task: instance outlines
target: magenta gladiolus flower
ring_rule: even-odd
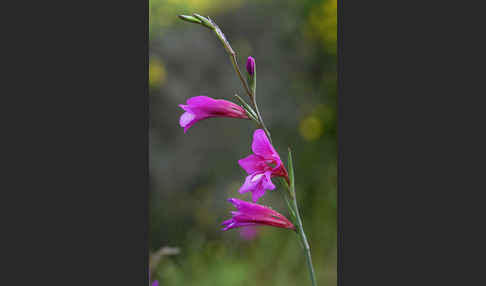
[[[278,154],[271,144],[265,133],[262,129],[257,129],[254,133],[253,137],[252,150],[255,153],[238,161],[239,165],[249,174],[246,178],[244,183],[239,191],[241,193],[252,192],[252,199],[255,203],[261,196],[263,196],[266,190],[271,190],[275,189],[275,185],[271,181],[271,176],[278,176],[283,177],[289,182],[288,174]]]
[[[184,128],[184,134],[195,122],[212,117],[227,117],[247,119],[249,118],[243,108],[232,102],[221,99],[215,99],[205,96],[198,96],[187,99],[187,105],[180,104],[179,106],[185,111],[180,118],[180,126]]]
[[[232,218],[223,222],[222,225],[224,225],[223,231],[230,230],[228,229],[243,227],[247,226],[264,225],[282,228],[291,229],[295,229],[294,225],[289,220],[279,213],[265,206],[240,200],[235,198],[231,198],[227,200],[232,203],[236,207],[238,211],[232,211]]]

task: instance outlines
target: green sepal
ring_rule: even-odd
[[[250,75],[247,70],[247,73],[246,71],[247,77],[247,79],[248,85],[253,95],[257,94],[256,93],[256,63],[255,63],[253,71],[253,75]]]
[[[236,94],[234,95],[243,106],[242,107],[246,112],[247,114],[250,118],[251,119],[257,122],[258,122],[258,118],[256,113],[249,104],[246,103],[241,97]]]

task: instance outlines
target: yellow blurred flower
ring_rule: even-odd
[[[320,40],[328,52],[333,53],[337,53],[337,0],[329,0],[325,1],[312,12],[309,17],[308,22],[309,27],[307,36]]]
[[[162,86],[165,82],[165,78],[166,74],[165,69],[163,65],[159,60],[155,59],[150,59],[149,66],[149,86],[153,88],[154,87],[158,87]]]
[[[299,127],[299,131],[301,135],[305,140],[310,141],[314,140],[318,138],[322,135],[323,131],[323,128],[321,120],[318,117],[314,116],[309,116],[300,121]]]

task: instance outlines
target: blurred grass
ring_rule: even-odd
[[[319,285],[336,285],[337,204],[336,117],[337,77],[336,67],[336,0],[271,1],[150,0],[150,131],[150,249],[152,254],[164,246],[179,247],[179,255],[162,256],[151,276],[163,285],[309,285],[308,273],[296,233],[272,228],[260,228],[254,240],[244,240],[238,231],[221,232],[220,222],[228,218],[232,207],[225,198],[234,197],[248,200],[250,195],[241,195],[237,191],[246,176],[236,161],[250,153],[251,135],[255,127],[246,121],[229,119],[213,119],[197,123],[185,135],[177,124],[181,112],[177,106],[189,97],[201,94],[230,100],[233,93],[244,94],[227,58],[215,37],[204,28],[177,20],[177,15],[196,13],[209,16],[219,24],[238,54],[241,69],[247,56],[251,55],[256,58],[258,71],[257,93],[261,112],[271,132],[277,151],[285,159],[287,146],[292,146],[296,176],[296,189],[304,225],[310,244]],[[269,206],[287,216],[286,209],[277,192],[269,192],[258,202]]]

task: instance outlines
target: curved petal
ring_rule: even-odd
[[[275,185],[271,182],[271,170],[263,173],[255,173],[250,175],[246,177],[245,181],[239,191],[241,193],[245,193],[249,191],[252,192],[252,201],[257,202],[260,197],[264,195],[266,190],[271,190],[275,189]]]
[[[225,226],[225,227],[221,230],[226,231],[233,228],[237,228],[245,226],[255,225],[255,223],[251,222],[239,222],[235,220],[233,218],[223,222],[222,225]]]
[[[270,171],[268,171],[264,173],[265,180],[262,180],[263,187],[266,189],[270,190],[274,190],[275,188],[275,186],[271,180],[271,176],[272,172]]]
[[[227,199],[236,207],[238,211],[231,212],[232,218],[225,221],[221,224],[224,226],[223,230],[253,225],[264,225],[277,227],[291,229],[295,229],[294,225],[286,218],[284,216],[268,207],[234,198]],[[268,174],[261,174],[259,178],[265,180]]]
[[[179,104],[178,106],[184,110],[184,111],[191,112],[190,107],[189,109],[189,105],[187,105]]]
[[[252,193],[252,198],[253,202],[257,202],[259,198],[263,196],[265,193],[265,189],[262,185],[258,185],[254,190]]]
[[[253,190],[255,186],[255,182],[251,180],[253,176],[252,175],[248,175],[245,180],[244,184],[240,187],[239,192],[240,193],[242,194]]]
[[[238,210],[238,214],[242,214],[243,213],[248,214],[252,216],[256,216],[263,215],[272,210],[262,205],[256,204],[257,203],[252,203],[238,199],[234,198],[231,198],[227,200],[232,203]]]
[[[262,129],[256,129],[253,135],[252,150],[255,154],[256,154],[268,159],[269,158],[273,158],[278,157],[276,158],[280,159],[277,153],[271,144],[265,133],[266,132]]]
[[[180,119],[180,123],[179,121],[181,127],[185,127],[189,125],[196,119],[196,115],[193,113],[189,112],[185,112],[181,115]]]
[[[264,195],[266,190],[274,190],[275,186],[271,180],[271,170],[270,172],[266,172],[259,178],[259,182],[252,193],[252,201],[257,202],[260,197]]]
[[[192,97],[187,100],[186,103],[192,107],[192,106],[197,107],[202,107],[210,105],[213,105],[217,103],[217,100],[214,99],[210,97],[204,96],[194,96],[196,97]]]
[[[265,171],[268,167],[263,158],[257,155],[252,154],[242,159],[238,160],[239,165],[249,174],[253,174],[252,173]]]
[[[179,122],[180,126],[184,128],[184,133],[186,133],[189,128],[195,123],[200,120],[207,118],[205,117],[200,117],[195,114],[191,112],[186,112],[181,115],[180,120]]]

